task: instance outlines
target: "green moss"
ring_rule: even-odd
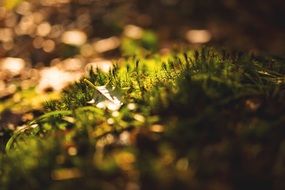
[[[23,130],[14,134],[8,143],[5,154],[1,154],[0,179],[0,189],[13,189],[15,184],[24,184],[21,189],[36,189],[41,181],[47,189],[65,189],[69,187],[89,189],[124,189],[129,184],[137,184],[143,189],[172,189],[176,187],[184,189],[204,189],[218,181],[222,187],[235,188],[246,180],[253,188],[259,187],[261,182],[267,188],[276,182],[267,171],[276,171],[275,162],[284,154],[280,148],[284,138],[284,75],[283,71],[284,61],[271,58],[275,63],[273,69],[266,61],[254,56],[209,48],[204,48],[198,51],[190,51],[171,57],[168,62],[157,56],[151,59],[126,59],[107,74],[100,72],[90,72],[89,76],[66,89],[59,100],[49,102],[45,105],[46,113],[31,123]],[[116,97],[121,103],[116,111],[108,106]],[[110,98],[96,87],[103,85],[107,88]],[[279,178],[285,177],[281,170],[274,174]],[[106,107],[98,106],[99,102]],[[228,176],[225,182],[223,176]]]

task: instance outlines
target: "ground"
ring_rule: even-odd
[[[99,189],[110,190],[119,189],[134,190],[163,189],[232,190],[237,189],[280,190],[285,188],[284,144],[285,102],[285,60],[282,55],[274,55],[254,50],[250,51],[234,49],[230,46],[211,45],[210,41],[213,37],[211,31],[206,29],[190,29],[183,33],[183,37],[163,38],[161,27],[167,32],[173,30],[161,26],[151,29],[128,23],[128,18],[123,10],[128,10],[132,4],[125,2],[118,8],[111,7],[112,3],[98,4],[96,9],[90,9],[88,1],[70,3],[44,0],[37,3],[25,1],[16,6],[10,5],[13,10],[0,9],[0,15],[3,26],[0,32],[3,36],[1,45],[0,84],[0,190],[20,189]],[[165,1],[169,11],[180,4],[175,1]],[[136,17],[142,26],[148,19],[141,15]],[[105,9],[110,6],[114,12],[106,15]],[[101,15],[105,22],[98,21],[94,15]],[[138,3],[139,11],[145,11],[142,4]],[[272,48],[274,53],[282,52],[282,48],[277,50]],[[118,23],[118,15],[125,15]],[[154,14],[150,9],[148,15]],[[131,15],[139,12],[134,10]],[[72,10],[78,18],[73,16]]]
[[[70,187],[83,187],[87,189],[172,189],[178,187],[182,189],[273,189],[283,189],[283,156],[284,96],[283,60],[261,57],[211,48],[204,48],[198,51],[190,51],[165,57],[133,58],[119,61],[107,73],[99,69],[90,70],[89,76],[83,77],[80,81],[64,90],[60,99],[47,102],[43,114],[18,128],[8,137],[5,149],[7,153],[2,155],[1,184],[3,188],[14,189],[21,183],[21,189],[41,188],[44,183],[47,189],[64,189]],[[275,62],[273,68],[267,61]]]

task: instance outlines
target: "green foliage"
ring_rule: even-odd
[[[284,95],[284,61],[273,58],[263,59],[250,55],[209,48],[204,48],[198,51],[190,51],[172,56],[165,63],[164,58],[156,57],[149,59],[130,58],[122,62],[107,74],[99,71],[90,71],[89,76],[71,86],[63,92],[60,100],[45,103],[46,113],[15,132],[6,145],[6,154],[0,154],[0,189],[15,189],[15,185],[21,183],[21,189],[36,189],[44,184],[46,189],[82,188],[87,189],[125,189],[129,183],[140,185],[141,189],[206,189],[213,185],[212,179],[222,180],[224,176],[228,176],[228,182],[223,182],[222,187],[227,188],[231,187],[244,189],[242,182],[246,180],[253,188],[265,187],[269,189],[274,181],[265,168],[271,168],[279,178],[284,177],[284,170],[274,168],[280,163],[276,162],[285,152],[280,148],[284,138],[284,116],[285,106],[283,101]],[[108,99],[98,91],[98,87],[103,85],[111,96],[119,99],[122,104],[119,108],[113,110]],[[274,69],[267,63],[268,59],[275,63]],[[106,107],[98,106],[99,102]]]
[[[122,39],[121,50],[122,54],[127,56],[140,55],[144,55],[149,53],[150,52],[155,52],[156,49],[157,51],[158,45],[158,38],[156,34],[152,31],[150,30],[146,30],[142,32],[142,37],[139,39],[134,39],[127,37],[123,37]]]

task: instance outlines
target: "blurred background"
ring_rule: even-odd
[[[263,52],[283,56],[285,48],[285,4],[283,0],[261,1],[253,0],[249,1],[243,0],[218,0],[214,1],[206,0],[201,1],[197,0],[72,0],[30,0],[26,1],[20,0],[2,0],[0,11],[0,29],[1,42],[0,57],[10,56],[23,58],[29,60],[33,65],[41,63],[49,64],[52,59],[59,57],[68,57],[80,54],[85,57],[98,56],[105,53],[114,56],[134,54],[129,46],[139,43],[139,45],[148,50],[160,50],[164,48],[169,48],[177,43],[192,45],[206,43],[216,44],[241,49]],[[124,37],[130,38],[136,42],[127,41]]]

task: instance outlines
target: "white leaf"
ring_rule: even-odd
[[[111,95],[109,90],[105,87],[107,86],[98,86],[96,88],[101,95],[106,99],[102,101],[101,101],[96,104],[96,107],[103,109],[108,108],[110,110],[114,111],[119,110],[123,103],[115,96]],[[92,100],[87,103],[89,103],[94,104],[92,103],[96,103],[96,101],[97,100],[93,99]]]

